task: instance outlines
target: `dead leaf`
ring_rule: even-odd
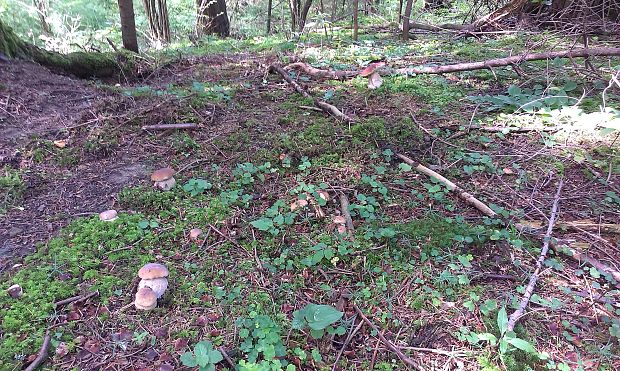
[[[368,88],[372,90],[379,88],[382,84],[383,80],[379,73],[375,72],[374,72],[369,76],[368,81]]]

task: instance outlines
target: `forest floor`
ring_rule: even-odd
[[[244,370],[280,368],[363,370],[408,369],[378,336],[386,338],[424,370],[619,369],[620,291],[614,275],[580,263],[556,249],[550,252],[526,314],[512,333],[505,334],[505,315],[514,311],[535,268],[559,180],[563,179],[554,244],[580,249],[618,272],[620,265],[620,159],[616,129],[595,124],[613,121],[618,112],[600,107],[618,105],[618,87],[607,88],[614,66],[609,58],[591,58],[592,70],[579,60],[531,62],[512,68],[457,73],[443,76],[388,76],[377,90],[368,89],[364,77],[337,82],[293,75],[307,90],[355,119],[349,124],[308,108],[314,102],[296,93],[278,74],[269,74],[268,66],[300,58],[322,68],[355,69],[382,55],[390,64],[411,65],[479,60],[533,50],[570,47],[571,43],[551,36],[508,35],[496,38],[450,40],[438,35],[422,35],[405,45],[388,32],[353,43],[331,39],[331,47],[310,43],[280,51],[253,45],[171,59],[140,79],[117,81],[87,81],[54,74],[29,62],[0,63],[0,268],[0,369],[19,369],[35,359],[47,331],[51,337],[50,364],[56,369],[178,369],[184,364],[180,356],[207,339]],[[169,289],[154,311],[137,311],[132,305],[139,267],[148,262],[161,262],[169,268]],[[492,207],[498,216],[486,217],[443,186],[397,160],[400,152],[430,167]],[[149,173],[168,165],[176,170],[177,186],[167,193],[153,189]],[[334,217],[343,215],[340,199],[349,200],[354,230],[340,235]],[[196,123],[196,130],[148,131],[142,125]],[[101,222],[96,214],[107,209],[118,209],[120,218],[113,222]],[[59,300],[95,291],[99,294],[68,305],[53,305]],[[311,198],[318,204],[291,210],[291,203]],[[24,295],[14,299],[4,290],[17,283]],[[538,228],[538,233],[520,233],[517,222]],[[187,236],[193,227],[205,232],[195,241]],[[311,303],[329,306],[315,313]],[[358,308],[377,328],[363,320]],[[502,127],[497,133],[483,127]],[[232,367],[224,360],[217,368]]]

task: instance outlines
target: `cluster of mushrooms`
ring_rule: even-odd
[[[141,268],[138,273],[139,278],[141,279],[138,285],[138,289],[135,296],[134,304],[137,309],[148,310],[155,308],[157,305],[157,300],[163,296],[167,288],[168,284],[167,278],[169,274],[168,270],[164,265],[157,263],[148,263]]]

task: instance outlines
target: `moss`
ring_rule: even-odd
[[[384,119],[379,117],[371,117],[362,122],[356,124],[351,127],[351,132],[353,136],[353,144],[368,144],[373,143],[374,145],[374,140],[385,140],[388,134],[385,123]]]

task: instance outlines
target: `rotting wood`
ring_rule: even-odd
[[[485,204],[469,193],[457,185],[440,174],[432,170],[404,155],[397,153],[396,155],[403,161],[411,166],[417,171],[422,173],[436,180],[445,186],[450,191],[455,193],[463,200],[473,206],[485,215],[491,217],[498,215]]]
[[[353,303],[353,307],[358,314],[366,324],[372,328],[376,332],[379,339],[384,345],[398,356],[401,360],[404,363],[408,366],[414,368],[412,369],[423,371],[424,369],[417,363],[405,354],[395,345],[383,336],[378,327],[368,319],[357,305]]]
[[[270,73],[274,71],[281,75],[285,81],[289,83],[298,93],[305,97],[313,100],[314,104],[325,112],[343,121],[350,123],[354,121],[352,118],[342,112],[334,106],[328,103],[315,98],[289,76],[289,75],[281,66],[277,65],[271,65],[269,68]]]
[[[586,48],[570,50],[542,52],[540,53],[530,53],[486,60],[477,62],[468,62],[439,66],[424,66],[400,68],[393,68],[385,67],[379,72],[383,75],[405,75],[428,74],[439,74],[468,71],[484,69],[489,69],[497,67],[513,66],[525,61],[531,61],[552,59],[559,58],[587,58],[597,56],[620,56],[620,48],[604,47],[597,48]],[[312,77],[337,79],[350,78],[357,76],[360,71],[333,71],[315,68],[303,62],[295,62],[295,68],[301,70]]]
[[[46,331],[42,345],[37,356],[33,362],[24,370],[27,371],[33,371],[37,369],[47,358],[51,342],[51,334],[47,331]]]
[[[345,219],[345,224],[349,235],[352,236],[354,232],[354,227],[351,215],[349,210],[349,206],[350,204],[348,199],[346,195],[344,194],[340,194],[341,211]]]
[[[547,229],[543,239],[543,245],[539,256],[536,262],[536,267],[530,278],[530,279],[519,305],[518,309],[513,312],[509,317],[506,331],[513,331],[517,322],[524,314],[539,278],[543,269],[543,265],[549,249],[555,222],[557,220],[558,208],[563,185],[563,179],[560,179],[554,198]]]
[[[148,125],[142,126],[141,130],[163,130],[180,129],[184,129],[191,130],[199,128],[196,124],[192,123],[178,123],[176,124],[164,124]]]

